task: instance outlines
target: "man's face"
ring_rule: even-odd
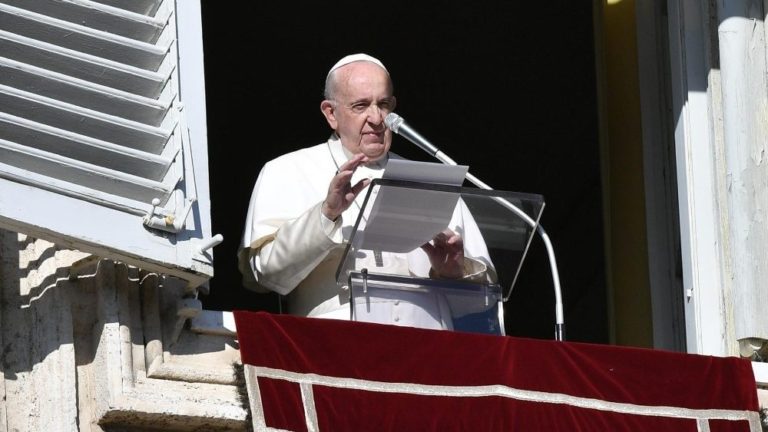
[[[353,154],[363,153],[371,160],[377,160],[385,156],[391,146],[392,132],[384,125],[384,117],[394,110],[396,101],[392,93],[392,86],[387,72],[380,67],[370,62],[354,62],[337,70],[334,101],[323,101],[321,108],[329,124],[339,136],[343,146]]]

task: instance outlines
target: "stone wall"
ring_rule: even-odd
[[[230,331],[191,331],[188,318],[205,312],[200,311],[195,291],[182,281],[71,250],[62,249],[51,243],[0,229],[0,343],[4,378],[0,387],[3,398],[0,408],[0,431],[133,431],[154,430],[205,431],[249,430],[248,402],[239,379],[239,352],[235,335]]]

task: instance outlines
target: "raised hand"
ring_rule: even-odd
[[[339,170],[330,183],[325,201],[323,203],[321,211],[329,220],[336,220],[354,201],[356,197],[371,181],[370,179],[363,179],[359,181],[353,186],[351,183],[352,176],[354,172],[360,165],[368,162],[368,158],[362,154],[357,154],[341,166]]]

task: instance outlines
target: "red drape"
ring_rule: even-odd
[[[255,413],[254,424],[293,431],[511,431],[690,431],[709,430],[713,432],[760,431],[756,387],[750,363],[746,360],[582,343],[550,341],[409,328],[343,321],[305,318],[259,312],[234,311],[242,361],[258,380],[258,394],[249,394],[262,410]]]

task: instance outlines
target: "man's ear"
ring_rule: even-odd
[[[321,110],[327,121],[330,127],[336,131],[338,123],[335,114],[335,105],[333,101],[327,100],[323,100],[320,106]]]

